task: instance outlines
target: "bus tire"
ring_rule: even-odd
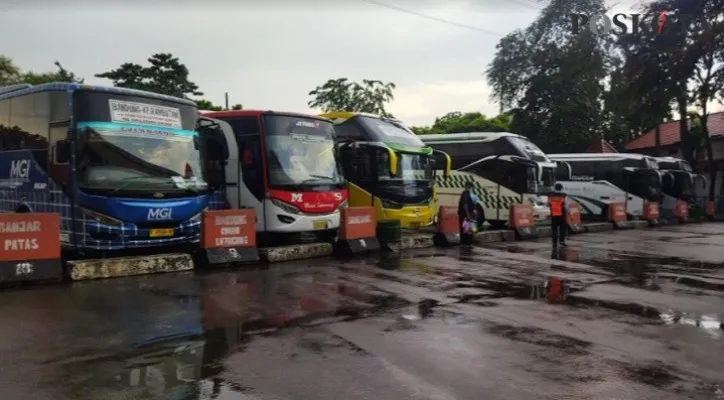
[[[484,210],[480,204],[476,204],[475,206],[475,210],[478,216],[478,218],[476,222],[478,223],[478,229],[480,230],[486,220],[485,218],[485,214]]]
[[[23,203],[21,204],[20,204],[16,207],[14,212],[17,213],[28,213],[32,212],[32,211],[28,205]]]

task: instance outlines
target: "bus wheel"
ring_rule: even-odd
[[[505,228],[507,223],[506,221],[501,221],[495,220],[497,221],[487,221],[490,223],[491,227],[491,229],[496,230],[501,230]]]
[[[485,218],[485,214],[484,210],[480,204],[476,204],[475,207],[475,211],[477,215],[477,219],[478,229],[482,229],[482,227],[486,219]]]
[[[31,211],[30,207],[25,204],[21,204],[17,206],[15,210],[16,213],[30,213]]]

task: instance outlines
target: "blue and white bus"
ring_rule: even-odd
[[[0,212],[52,212],[61,214],[61,243],[64,248],[82,253],[180,245],[199,242],[202,210],[222,208],[224,204],[213,201],[214,196],[204,178],[198,135],[196,131],[198,112],[194,103],[188,100],[136,90],[65,83],[51,83],[36,86],[22,85],[0,88]]]

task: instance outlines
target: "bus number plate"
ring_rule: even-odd
[[[150,232],[150,237],[158,238],[159,237],[169,237],[173,236],[174,230],[172,229],[151,229]]]
[[[328,222],[325,220],[317,220],[319,221],[314,221],[313,224],[314,229],[327,229],[328,227]]]

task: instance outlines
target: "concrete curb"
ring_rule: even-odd
[[[412,249],[417,249],[433,247],[434,245],[434,239],[433,235],[421,234],[404,235],[400,241],[386,243],[385,246],[390,250],[394,251],[398,251]]]
[[[608,222],[601,222],[599,223],[588,223],[583,225],[586,233],[591,233],[611,231],[615,229],[612,223]]]
[[[260,256],[263,261],[271,263],[297,260],[322,257],[333,255],[333,247],[332,243],[322,242],[294,245],[263,248],[259,249]]]
[[[180,253],[165,254],[103,259],[79,260],[74,260],[66,262],[67,274],[72,281],[99,279],[167,272],[172,272],[192,270],[194,266],[192,255]]]

